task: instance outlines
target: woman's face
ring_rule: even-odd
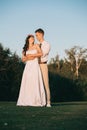
[[[35,43],[33,42],[35,41],[34,37],[30,37],[28,40],[29,40],[29,44]]]

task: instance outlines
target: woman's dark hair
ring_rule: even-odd
[[[44,30],[40,28],[36,30],[35,33],[37,33],[38,32],[43,34],[44,36]]]
[[[34,35],[28,35],[26,38],[24,47],[23,48],[23,54],[26,55],[26,51],[28,50],[29,46],[29,40],[32,36],[34,39]]]

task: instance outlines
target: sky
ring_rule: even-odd
[[[12,52],[16,52],[20,57],[21,55],[22,49],[25,43],[25,40],[28,34],[36,34],[34,33],[36,29],[41,28],[45,31],[45,40],[49,42],[51,46],[51,50],[50,52],[49,59],[56,56],[56,54],[59,54],[60,58],[60,59],[66,56],[64,50],[72,47],[76,45],[86,48],[87,48],[87,0],[0,0],[0,43],[2,43],[4,47],[10,48]]]

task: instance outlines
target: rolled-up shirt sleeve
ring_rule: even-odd
[[[50,44],[45,44],[47,45],[43,46],[42,50],[43,54],[42,58],[49,54],[51,48]]]

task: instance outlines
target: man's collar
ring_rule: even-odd
[[[39,42],[39,44],[43,44],[45,41],[44,39],[43,42]]]

